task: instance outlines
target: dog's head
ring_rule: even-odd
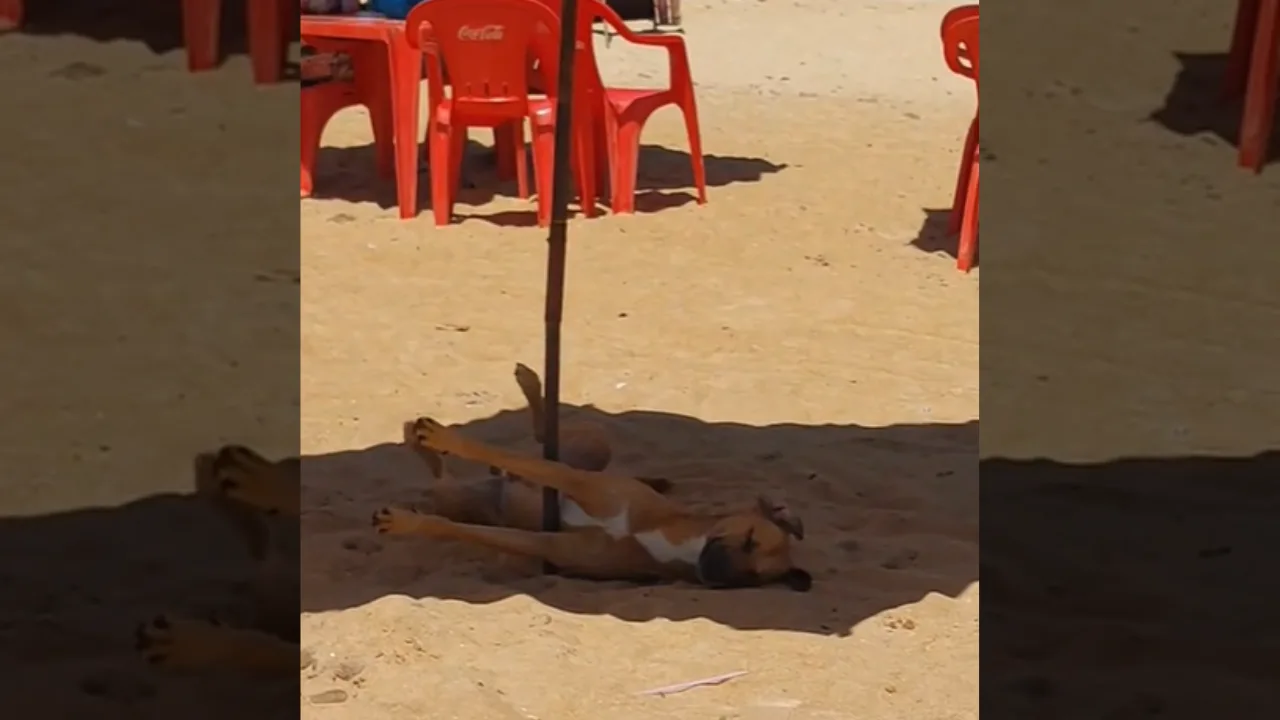
[[[791,555],[791,539],[804,539],[803,523],[785,507],[762,497],[752,509],[724,517],[713,527],[697,563],[697,576],[705,586],[720,588],[751,587],[779,583],[799,592],[807,592],[812,584],[812,577],[808,572],[793,565]]]

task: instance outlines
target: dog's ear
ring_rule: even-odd
[[[761,495],[758,499],[758,508],[762,515],[778,526],[782,530],[798,540],[803,540],[805,532],[802,520],[791,512],[784,504],[775,502]]]

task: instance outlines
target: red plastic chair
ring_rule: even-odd
[[[949,231],[960,233],[957,255],[957,268],[967,273],[972,267],[977,248],[979,180],[979,120],[976,112],[966,136],[950,218]],[[941,24],[941,30],[944,58],[951,72],[973,79],[976,91],[979,84],[979,10],[977,5],[956,7],[945,15]]]
[[[263,84],[280,82],[285,56],[287,30],[298,22],[299,7],[290,0],[246,0],[248,41],[255,83]],[[221,0],[183,0],[183,33],[190,72],[197,72],[216,68],[219,58]]]
[[[529,85],[529,58],[536,60],[545,79],[558,77],[559,20],[548,7],[534,0],[432,0],[413,7],[405,22],[407,39],[425,53],[428,78],[428,130],[432,170],[432,194],[436,225],[449,224],[458,189],[467,128],[484,127],[500,132],[528,119],[532,130],[535,172],[538,188],[538,223],[544,226],[550,222],[551,190],[554,171],[555,81],[548,81],[546,97],[531,97]],[[583,213],[594,216],[593,183],[582,170],[593,165],[584,155],[590,153],[589,133],[577,132],[572,153],[583,198]],[[524,156],[523,130],[508,136],[519,158]],[[443,87],[446,67],[452,92],[446,97]],[[525,162],[516,162],[518,176],[526,173]]]
[[[379,174],[385,177],[395,176],[400,218],[405,219],[416,217],[418,182],[418,106],[423,56],[406,40],[403,23],[387,19],[334,16],[304,16],[299,24],[303,43],[321,52],[344,52],[352,59],[355,82],[330,82],[303,89],[301,95],[301,194],[306,197],[312,193],[314,165],[324,127],[339,110],[355,104],[369,107]]]
[[[1238,164],[1259,173],[1267,160],[1269,143],[1274,125],[1280,79],[1280,0],[1239,0],[1228,63],[1224,94],[1234,98],[1243,91],[1245,98],[1241,128]]]
[[[683,113],[689,144],[691,162],[698,204],[706,204],[707,189],[695,95],[688,57],[683,38],[669,35],[640,35],[628,28],[617,12],[599,0],[579,0],[578,49],[577,63],[586,73],[577,77],[590,84],[584,101],[593,103],[593,119],[598,154],[607,154],[612,208],[614,213],[634,213],[640,141],[644,124],[654,112],[669,105],[676,105]],[[665,48],[669,57],[669,87],[657,89],[605,87],[600,77],[594,52],[592,25],[597,19],[602,20],[619,36],[631,44]],[[556,5],[558,14],[559,0],[546,0]]]

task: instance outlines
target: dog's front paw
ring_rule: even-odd
[[[184,668],[204,667],[210,665],[218,653],[218,638],[226,629],[217,621],[197,621],[171,618],[160,614],[150,621],[139,625],[135,630],[135,648],[147,662],[165,667]]]
[[[438,480],[444,477],[445,471],[444,461],[441,453],[423,445],[418,441],[415,429],[416,422],[406,422],[403,429],[405,445],[417,455],[425,461],[431,473],[432,477]]]
[[[372,525],[380,534],[407,535],[411,534],[431,536],[438,535],[446,520],[438,516],[421,513],[412,510],[389,507],[385,507],[376,511],[372,517]]]
[[[422,417],[412,422],[413,442],[421,447],[444,454],[455,453],[463,447],[462,439],[458,433],[435,420],[427,417]]]
[[[297,488],[288,487],[279,474],[273,463],[247,447],[232,445],[221,448],[209,463],[213,479],[213,491],[223,497],[255,508],[269,515],[274,515],[286,510],[292,510],[297,504],[297,497],[287,497],[296,494]]]

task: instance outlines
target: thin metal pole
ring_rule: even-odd
[[[545,347],[544,351],[545,405],[543,454],[546,459],[559,460],[559,398],[561,367],[561,332],[567,244],[568,204],[572,190],[570,164],[572,136],[574,63],[577,31],[578,0],[563,0],[561,11],[561,36],[557,101],[554,142],[554,183],[548,245],[545,315]],[[559,497],[555,490],[544,488],[542,522],[544,531],[558,531],[560,527]],[[544,570],[552,574],[557,570],[549,563],[545,563]]]

